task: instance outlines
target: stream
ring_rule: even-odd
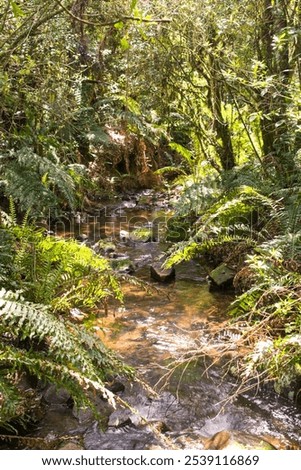
[[[246,444],[267,437],[276,443],[275,448],[299,448],[301,443],[301,412],[293,403],[277,395],[270,390],[251,391],[231,400],[235,387],[235,378],[226,374],[218,364],[209,367],[210,362],[199,360],[176,369],[172,375],[168,375],[168,364],[189,351],[197,350],[214,336],[215,329],[226,321],[226,310],[233,297],[229,294],[209,291],[206,279],[206,273],[198,261],[185,262],[176,267],[176,279],[170,283],[158,283],[150,279],[150,266],[166,249],[168,245],[164,240],[164,232],[167,220],[171,215],[171,201],[150,191],[145,191],[108,207],[96,216],[77,214],[72,227],[66,225],[54,228],[62,235],[79,237],[95,248],[99,239],[106,240],[101,249],[122,272],[133,272],[137,278],[150,283],[154,289],[150,294],[136,284],[125,284],[125,305],[109,304],[107,316],[97,316],[93,321],[93,326],[105,343],[120,354],[127,363],[135,367],[141,380],[148,384],[149,390],[137,381],[131,385],[120,378],[118,395],[139,413],[118,404],[116,411],[109,407],[100,397],[96,404],[103,417],[103,423],[97,422],[90,412],[85,410],[76,411],[57,393],[45,403],[45,413],[30,435],[51,441],[65,436],[83,449],[149,449],[169,447],[203,449],[207,439],[221,431],[229,431]],[[154,236],[151,240],[138,241],[127,236],[137,227],[152,228]]]

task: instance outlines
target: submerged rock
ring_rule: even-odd
[[[111,258],[110,262],[112,269],[122,274],[122,273],[129,274],[133,274],[135,271],[135,266],[128,256],[122,254],[114,253],[112,258]]]
[[[209,280],[209,289],[212,290],[222,288],[232,287],[233,285],[233,280],[235,276],[236,272],[236,271],[228,266],[224,263],[215,268],[213,271],[210,272],[208,280]]]

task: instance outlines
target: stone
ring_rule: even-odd
[[[87,242],[89,238],[89,236],[87,234],[83,233],[79,234],[76,238],[76,240],[83,243],[87,243]]]
[[[104,256],[110,256],[116,249],[116,247],[112,241],[104,239],[101,239],[95,243],[91,248],[96,252],[94,253],[100,254]]]
[[[53,405],[58,405],[69,404],[72,400],[70,395],[69,392],[62,388],[61,389],[57,389],[55,385],[49,385],[43,393],[43,398],[46,403]]]
[[[135,266],[133,262],[125,255],[120,254],[116,254],[116,256],[110,260],[110,262],[112,269],[122,274],[133,274],[135,271]]]
[[[77,308],[72,308],[71,310],[70,308],[70,313],[71,319],[77,322],[82,322],[87,316],[86,314],[81,311]]]
[[[246,433],[242,431],[236,431],[225,430],[218,432],[210,438],[205,440],[204,445],[204,449],[207,450],[241,449],[252,450],[250,449],[259,450],[275,450],[275,447],[260,436],[256,436]]]
[[[65,444],[63,444],[60,448],[59,446],[59,450],[84,450],[84,447],[80,446],[78,443],[74,442],[69,442]]]
[[[175,280],[176,275],[174,267],[167,269],[162,268],[160,264],[156,265],[157,264],[154,264],[150,266],[150,272],[151,278],[159,282],[163,283],[167,283],[172,281]]]
[[[126,242],[130,240],[130,235],[129,231],[124,230],[120,230],[120,235],[119,233],[120,239],[122,242]]]
[[[236,272],[235,270],[229,267],[224,263],[220,265],[212,271],[210,273],[208,278],[209,284],[209,289],[212,290],[217,289],[221,289],[234,286],[233,285],[233,280],[235,276]]]
[[[110,391],[115,394],[120,392],[124,392],[125,390],[125,386],[122,382],[115,380],[114,379],[111,383],[107,384],[106,383],[106,388]]]

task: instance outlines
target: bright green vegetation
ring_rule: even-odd
[[[18,384],[18,378],[22,372],[64,388],[69,391],[77,406],[93,406],[91,393],[96,391],[113,401],[113,397],[105,386],[106,378],[119,372],[127,375],[132,372],[113,353],[106,349],[102,343],[93,332],[71,321],[70,313],[74,307],[88,313],[94,308],[103,309],[103,304],[110,297],[122,300],[119,283],[109,267],[107,260],[95,255],[91,249],[80,245],[75,240],[64,240],[44,235],[42,231],[26,224],[20,225],[10,221],[0,230],[1,250],[0,333],[0,365],[1,369],[0,388],[2,403],[0,418],[0,425],[9,425],[9,420],[19,415],[26,421],[26,396]]]
[[[6,423],[16,414],[22,414],[22,393],[17,390],[18,374],[24,370],[70,390],[78,402],[85,401],[86,386],[102,389],[106,374],[124,369],[122,365],[91,333],[67,320],[71,309],[78,308],[89,314],[105,305],[109,297],[122,298],[119,284],[107,261],[74,241],[46,237],[36,228],[38,219],[57,218],[65,211],[77,210],[122,191],[150,187],[168,190],[176,187],[180,197],[175,207],[175,220],[170,222],[169,238],[173,243],[166,265],[201,256],[214,267],[223,261],[238,271],[234,282],[239,294],[231,307],[232,318],[243,319],[251,329],[245,333],[246,343],[252,351],[239,365],[242,377],[276,380],[278,389],[296,379],[301,365],[300,327],[301,265],[300,252],[301,124],[301,0],[215,1],[203,0],[98,1],[94,0],[0,0],[0,199],[1,207],[0,252],[1,326],[0,423]]]

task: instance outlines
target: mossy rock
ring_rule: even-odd
[[[218,288],[223,288],[232,287],[233,285],[233,280],[235,276],[236,272],[236,271],[228,266],[224,263],[220,265],[212,271],[210,272],[209,277],[209,284],[211,289]]]
[[[93,247],[94,251],[99,254],[103,255],[107,255],[115,251],[116,250],[116,246],[115,245],[112,241],[103,239],[100,239]]]
[[[145,227],[141,227],[136,229],[130,233],[130,238],[132,241],[148,243],[146,242],[156,241],[154,240],[153,239],[153,235],[152,228]]]
[[[110,259],[110,264],[113,270],[118,272],[120,273],[124,273],[133,274],[135,271],[135,266],[133,262],[127,257],[119,257],[121,258]]]

